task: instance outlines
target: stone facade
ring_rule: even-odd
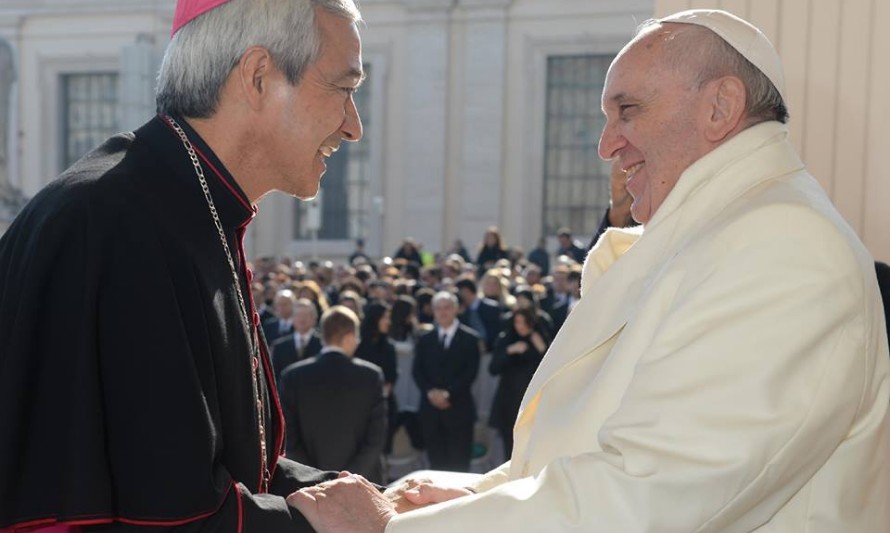
[[[488,225],[499,225],[508,242],[530,250],[541,234],[546,76],[546,59],[553,54],[616,53],[629,38],[638,22],[652,16],[654,0],[363,0],[360,5],[367,24],[363,27],[364,57],[371,69],[369,105],[373,118],[365,134],[372,147],[366,163],[369,189],[367,219],[362,226],[370,255],[391,254],[403,237],[412,236],[434,252],[461,238],[472,250]],[[174,0],[5,0],[0,6],[0,34],[11,46],[16,73],[9,119],[9,183],[30,197],[62,170],[61,78],[64,73],[118,72],[120,90],[118,102],[120,129],[132,129],[151,115],[153,78],[172,23]],[[262,204],[248,239],[249,254],[341,259],[353,249],[351,240],[295,241],[292,222],[295,200],[272,194]]]

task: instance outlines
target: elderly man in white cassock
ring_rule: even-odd
[[[456,531],[573,531],[614,533],[669,532],[873,533],[890,531],[890,421],[888,417],[888,346],[872,258],[808,172],[789,142],[781,62],[771,44],[757,28],[724,11],[694,10],[646,23],[616,58],[607,75],[602,104],[607,120],[598,149],[603,159],[619,161],[633,199],[632,212],[642,229],[610,229],[588,256],[584,267],[582,299],[556,338],[528,388],[514,428],[515,447],[510,461],[460,489],[429,482],[408,483],[402,497],[423,508],[401,513],[356,475],[300,490],[289,498],[319,531],[451,532]]]

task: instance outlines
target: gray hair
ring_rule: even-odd
[[[446,300],[452,303],[456,308],[458,305],[458,300],[454,293],[447,291],[439,291],[433,296],[432,301],[432,305],[435,306],[438,302]]]
[[[296,302],[297,299],[295,294],[292,290],[288,289],[279,289],[275,295],[274,300],[282,300],[286,299],[292,302]]]
[[[778,90],[768,77],[727,42],[708,28],[689,24],[682,24],[680,31],[673,31],[666,40],[667,60],[670,67],[677,71],[688,71],[692,66],[696,72],[693,81],[699,88],[708,82],[723,76],[730,75],[738,77],[743,83],[746,89],[746,117],[753,123],[775,120],[786,124],[790,116],[786,105]],[[636,31],[638,36],[651,28],[662,26],[661,21],[650,19],[641,24]]]
[[[300,298],[295,300],[294,312],[295,311],[300,308],[304,308],[309,310],[316,321],[318,318],[318,310],[315,305],[312,301],[306,298]]]
[[[320,46],[320,37],[315,18],[315,8],[318,7],[356,23],[362,20],[353,0],[231,0],[191,21],[176,32],[166,50],[159,73],[156,94],[157,113],[195,118],[208,118],[216,112],[220,92],[231,71],[237,64],[247,49],[253,46],[261,46],[269,51],[275,63],[292,85],[298,83],[307,67],[317,58]]]

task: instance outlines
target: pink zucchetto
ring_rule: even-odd
[[[171,35],[175,34],[181,27],[197,17],[229,1],[230,0],[178,0],[174,16]]]

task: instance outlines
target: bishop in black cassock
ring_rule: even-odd
[[[271,483],[262,488],[261,449],[252,376],[250,336],[242,321],[233,277],[192,164],[178,136],[160,116],[133,133],[114,136],[34,197],[0,241],[0,467],[0,527],[53,524],[105,524],[103,531],[124,531],[148,526],[181,527],[186,530],[273,531],[311,530],[300,514],[280,498],[301,487],[337,476],[282,459],[283,423],[267,352],[263,342],[258,375],[266,428],[265,445]],[[255,210],[217,157],[184,120],[178,120],[199,155],[237,269],[246,305],[251,305],[242,239]],[[256,311],[250,308],[253,329],[259,321]]]

